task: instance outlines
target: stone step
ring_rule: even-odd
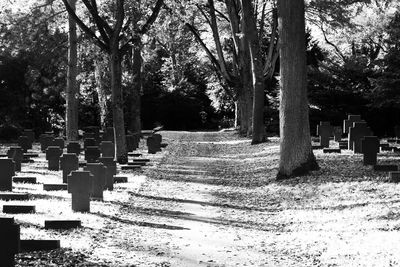
[[[114,175],[114,183],[127,183],[128,181],[128,177],[124,176],[120,176]]]
[[[35,206],[33,205],[3,205],[3,213],[14,214],[35,213]]]
[[[28,183],[35,184],[37,183],[36,178],[37,177],[27,177],[19,176],[15,176],[11,179],[13,179],[13,182],[18,183]]]
[[[52,250],[60,248],[60,240],[20,240],[20,248],[21,252],[44,251],[42,250]]]
[[[45,220],[45,224],[44,225],[45,229],[65,229],[63,230],[69,229],[81,227],[81,221],[79,220]]]
[[[65,183],[61,184],[43,184],[43,190],[46,191],[60,191],[67,190],[67,184]]]
[[[0,200],[10,201],[13,200],[27,200],[29,199],[29,195],[28,193],[24,193],[6,192],[0,192]]]
[[[388,165],[374,165],[374,170],[377,171],[398,171],[398,166],[396,165],[392,165],[386,164]]]

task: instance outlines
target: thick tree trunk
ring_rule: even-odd
[[[280,73],[281,77],[280,104],[280,159],[279,170],[277,178],[282,179],[307,173],[310,170],[318,169],[318,165],[312,151],[309,124],[307,88],[306,50],[305,33],[304,0],[278,0],[279,31],[280,41]]]
[[[253,93],[252,114],[252,124],[253,128],[252,139],[252,144],[257,144],[266,141],[264,122],[264,80],[262,58],[257,31],[256,23],[254,15],[254,11],[252,6],[252,2],[245,0],[241,0],[243,12],[244,30],[245,37],[248,42],[248,46],[250,53],[252,76]]]
[[[123,106],[122,87],[121,81],[122,77],[121,62],[121,56],[118,49],[118,43],[114,44],[111,48],[110,58],[111,80],[112,101],[113,121],[114,128],[115,138],[114,142],[116,147],[116,158],[119,163],[126,163],[128,160],[124,120]]]
[[[110,72],[106,66],[110,64],[105,64],[105,62],[101,60],[95,60],[95,74],[96,88],[97,92],[100,111],[100,123],[102,128],[105,129],[109,124],[108,119],[110,115],[108,96],[110,95],[109,85],[110,81],[109,74]]]
[[[135,46],[133,49],[132,63],[133,81],[133,86],[131,92],[129,92],[129,98],[128,100],[130,113],[129,116],[128,129],[133,133],[141,132],[141,100],[142,82],[141,75],[142,67],[141,46]]]
[[[73,141],[78,140],[78,110],[79,92],[77,83],[76,79],[77,73],[77,41],[76,24],[73,18],[69,15],[69,38],[68,61],[67,79],[66,96],[66,136],[68,141]],[[74,11],[76,4],[76,0],[69,0],[69,3]]]

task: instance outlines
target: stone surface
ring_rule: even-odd
[[[64,183],[60,184],[43,184],[43,190],[46,191],[63,191],[68,189],[68,187],[67,183]]]
[[[346,120],[344,120],[343,127],[343,133],[348,134],[349,132],[350,127],[352,127],[354,122],[360,122],[361,120],[361,115],[348,115],[348,119]]]
[[[15,254],[19,253],[20,249],[20,226],[14,223],[14,218],[5,217],[3,215],[0,219],[0,265],[6,267],[15,266]]]
[[[68,191],[72,196],[72,210],[79,212],[90,212],[90,195],[93,181],[93,175],[88,171],[72,171],[68,178]]]
[[[85,150],[85,159],[87,162],[88,163],[93,163],[97,162],[100,156],[100,150],[98,146],[87,146]]]
[[[67,145],[67,153],[73,153],[77,155],[79,155],[81,150],[81,146],[80,146],[79,142],[75,141],[70,141]]]
[[[15,176],[12,178],[13,182],[18,183],[27,183],[36,184],[37,180],[36,177],[23,177]]]
[[[379,138],[375,136],[365,136],[365,137],[361,139],[361,143],[363,156],[363,164],[366,165],[376,165],[377,163],[377,154],[379,151]]]
[[[12,159],[0,159],[0,191],[12,191],[12,178],[15,174],[15,167],[14,163]]]
[[[70,171],[78,170],[79,168],[79,161],[77,155],[74,153],[66,153],[65,155],[64,153],[60,159],[60,165],[61,169],[63,172],[63,177],[62,175],[63,181],[63,183],[67,183],[67,176],[72,172]]]
[[[60,240],[21,240],[20,243],[20,248],[21,252],[25,252],[40,251],[54,250],[60,248]]]
[[[398,171],[398,166],[396,165],[374,165],[374,170],[377,171]]]
[[[44,228],[47,229],[60,229],[65,230],[70,229],[77,228],[81,227],[81,221],[79,220],[45,220],[44,224]]]
[[[333,128],[330,124],[330,122],[322,121],[321,120],[320,125],[317,125],[317,134],[320,138],[320,145],[325,148],[328,148],[329,146],[330,135],[331,137],[333,133]]]
[[[88,163],[86,167],[84,169],[85,171],[89,171],[93,176],[92,181],[91,191],[90,191],[92,199],[98,199],[102,200],[103,198],[103,192],[105,188],[106,182],[106,172],[107,168],[101,163]]]
[[[35,213],[35,206],[33,205],[3,205],[3,213],[12,214],[20,214],[31,213]]]
[[[103,141],[100,143],[101,157],[115,157],[115,146],[113,142],[109,141]]]
[[[46,159],[48,162],[48,170],[58,171],[60,167],[60,158],[62,154],[62,150],[57,146],[49,146],[46,150]]]
[[[363,137],[368,136],[372,136],[373,134],[369,127],[368,127],[366,122],[354,122],[353,127],[350,128],[349,133],[348,141],[349,149],[352,149],[354,153],[362,153],[361,140]]]
[[[103,157],[99,158],[99,161],[104,164],[105,167],[107,167],[106,172],[106,182],[105,189],[108,190],[113,190],[113,185],[114,183],[113,176],[117,174],[117,168],[116,161],[113,159],[115,158],[107,157]]]
[[[18,147],[10,147],[7,153],[9,159],[12,159],[14,162],[15,167],[15,171],[21,171],[21,165],[23,158],[23,152],[22,148],[17,146]]]
[[[29,194],[27,193],[23,193],[5,192],[0,192],[0,200],[10,201],[17,200],[28,200],[29,198]]]

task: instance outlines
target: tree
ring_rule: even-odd
[[[73,10],[67,0],[62,0],[68,12],[76,22],[85,34],[87,34],[109,57],[111,76],[112,107],[114,131],[115,133],[116,158],[119,163],[126,163],[128,159],[126,142],[125,125],[123,107],[124,101],[122,91],[122,59],[131,48],[132,43],[136,37],[134,32],[130,34],[126,32],[129,28],[132,17],[125,20],[125,0],[116,0],[113,7],[115,15],[111,18],[112,26],[109,23],[106,18],[101,16],[99,10],[96,0],[89,1],[85,0],[83,2],[89,13],[97,29],[100,36],[82,21]],[[157,16],[163,2],[163,0],[158,0],[150,18],[152,19]],[[128,39],[127,36],[133,36]]]
[[[77,41],[76,24],[74,20],[70,14],[68,19],[69,29],[69,36],[68,43],[69,41],[68,56],[67,85],[66,88],[66,119],[65,117],[66,136],[68,141],[78,140],[78,110],[79,92],[76,79],[77,73]],[[73,11],[75,12],[76,4],[76,0],[69,0],[69,3]]]
[[[281,179],[304,174],[311,170],[314,170],[319,168],[312,150],[309,123],[307,92],[306,46],[305,31],[304,0],[278,0],[279,31],[280,41],[280,76],[281,81],[280,96],[280,157],[279,170],[277,178]]]

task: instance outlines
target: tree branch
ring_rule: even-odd
[[[144,34],[149,30],[150,26],[154,23],[157,18],[162,6],[163,6],[164,2],[163,0],[157,0],[157,1],[153,9],[153,11],[151,15],[143,26],[139,32],[140,34]]]

